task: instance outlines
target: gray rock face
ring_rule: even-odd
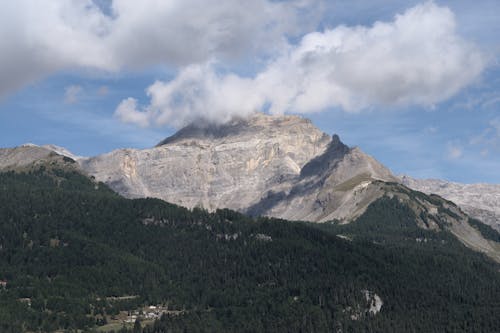
[[[365,188],[373,180],[396,181],[389,170],[357,148],[350,148],[343,144],[337,136],[331,137],[313,126],[310,121],[296,116],[271,116],[258,113],[248,119],[239,119],[221,126],[200,128],[191,126],[168,138],[152,149],[140,150],[126,149],[91,158],[78,160],[84,170],[126,197],[155,197],[190,208],[198,206],[209,210],[228,208],[249,213],[291,219],[322,221],[333,219],[348,219],[360,214],[374,198]],[[352,191],[359,186],[359,192]]]
[[[416,190],[429,194],[437,194],[457,204],[470,216],[480,220],[485,223],[500,231],[500,184],[463,184],[441,180],[431,179],[416,179],[406,176],[400,177],[402,183],[407,186]]]

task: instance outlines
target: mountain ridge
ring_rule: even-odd
[[[225,125],[195,127],[189,126],[159,143],[156,147],[141,150],[135,149],[120,149],[98,156],[85,158],[75,157],[76,161],[65,155],[74,156],[66,150],[56,147],[59,153],[47,146],[41,147],[29,145],[12,149],[0,150],[0,155],[9,157],[0,159],[0,167],[10,164],[7,169],[15,167],[17,163],[26,168],[33,162],[35,166],[43,162],[48,166],[69,163],[97,182],[102,182],[126,198],[157,198],[189,208],[203,208],[209,211],[226,208],[250,215],[313,222],[324,222],[335,221],[342,224],[350,223],[363,215],[370,205],[383,197],[395,198],[409,206],[417,218],[416,222],[422,229],[449,230],[467,246],[500,262],[500,244],[484,236],[480,230],[470,224],[468,215],[454,204],[440,198],[415,193],[403,185],[401,179],[393,175],[390,170],[357,147],[347,147],[337,135],[330,136],[316,128],[309,120],[296,116],[272,116],[258,113],[247,119],[238,119]]]
[[[406,175],[399,177],[402,183],[407,186],[416,190],[429,194],[434,193],[454,202],[462,208],[469,215],[480,220],[500,232],[500,184],[487,184],[483,183],[471,184],[465,184],[437,179],[416,179]]]

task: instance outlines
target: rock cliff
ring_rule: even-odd
[[[273,116],[257,113],[248,119],[238,119],[225,125],[201,127],[189,126],[163,141],[153,148],[144,150],[122,149],[100,156],[78,160],[84,170],[126,197],[157,197],[189,208],[200,207],[210,210],[221,208],[229,208],[248,213],[291,219],[313,221],[324,221],[334,219],[350,219],[362,213],[368,204],[376,198],[366,187],[374,180],[395,181],[390,171],[358,148],[350,148],[343,144],[336,134],[332,137],[317,129],[309,120],[296,116]]]

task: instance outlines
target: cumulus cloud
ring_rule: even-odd
[[[269,109],[270,113],[279,114],[286,112],[310,113],[338,107],[348,112],[355,112],[374,106],[393,106],[418,105],[431,106],[452,96],[477,78],[485,66],[485,60],[478,49],[458,35],[454,14],[447,8],[428,2],[416,6],[395,17],[392,22],[377,22],[371,27],[358,26],[352,27],[343,26],[307,34],[295,45],[287,45],[279,56],[273,58],[262,71],[251,77],[244,77],[220,71],[216,61],[190,65],[180,70],[177,76],[169,82],[157,81],[146,90],[151,102],[145,106],[138,106],[135,100],[126,100],[127,108],[115,114],[124,121],[148,124],[181,126],[196,120],[223,122],[235,116],[243,116],[255,110]],[[457,150],[452,155],[459,155]]]
[[[121,103],[115,114],[119,119],[125,122],[136,123],[141,126],[146,126],[151,124],[162,125],[168,124],[179,128],[201,118],[209,122],[222,123],[228,121],[235,116],[244,117],[261,108],[262,104],[262,95],[260,91],[255,90],[256,86],[254,80],[241,78],[235,75],[220,75],[215,72],[211,63],[203,65],[192,65],[182,70],[176,78],[169,82],[157,81],[145,91],[150,98],[150,104],[146,107],[139,111],[136,99],[129,98]]]
[[[167,1],[149,0],[111,0],[109,13],[105,13],[91,0],[53,0],[49,1],[27,0],[3,1],[0,13],[0,97],[32,81],[57,71],[82,67],[108,71],[160,64],[184,66],[197,62],[203,62],[215,57],[219,59],[233,59],[245,54],[262,53],[264,49],[274,53],[284,42],[286,35],[299,33],[297,26],[303,27],[299,13],[305,8],[312,12],[319,0],[297,0],[282,2],[267,0],[171,0]]]
[[[89,1],[63,1],[59,0],[49,1],[18,0],[2,2],[0,13],[0,74],[0,97],[34,80],[58,70],[75,66],[88,66],[100,68],[112,68],[113,64],[105,47],[101,42],[100,35],[106,33],[108,19]]]
[[[120,118],[124,122],[129,123],[133,123],[142,127],[145,127],[149,126],[150,122],[148,115],[146,113],[136,112],[137,105],[137,101],[135,99],[129,98],[120,103],[115,112],[115,115]]]

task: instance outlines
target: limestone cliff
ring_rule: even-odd
[[[201,127],[189,126],[163,141],[154,148],[143,150],[126,149],[79,161],[85,171],[127,197],[155,197],[187,207],[202,207],[206,209],[229,208],[248,213],[291,219],[314,221],[323,221],[333,219],[350,219],[360,214],[373,199],[364,188],[374,179],[389,181],[395,180],[390,171],[358,148],[350,148],[343,144],[336,135],[332,137],[317,129],[309,120],[296,116],[272,116],[256,113],[252,118],[235,120],[225,125]]]

